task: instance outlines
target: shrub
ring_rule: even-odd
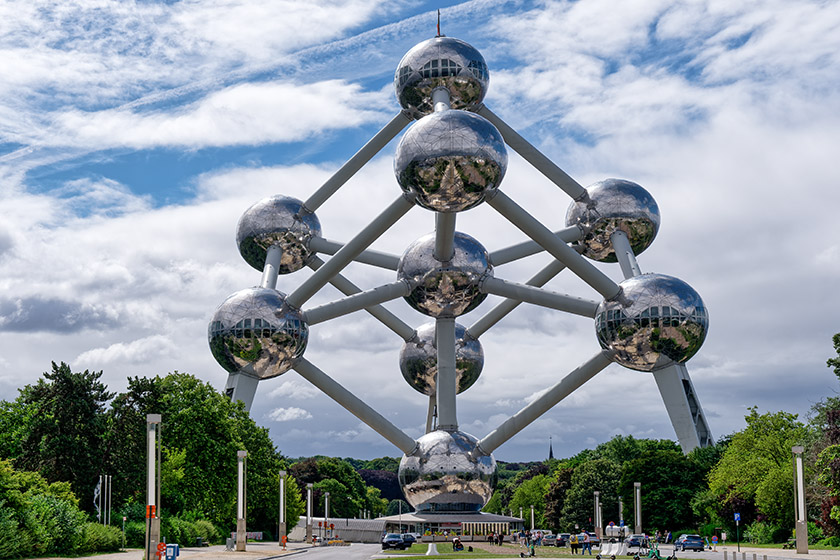
[[[832,536],[821,540],[818,544],[823,546],[834,547],[840,547],[840,536]]]
[[[770,544],[784,541],[788,538],[789,530],[767,522],[757,522],[751,524],[745,531],[745,535],[752,544]]]
[[[125,528],[126,546],[133,548],[145,548],[145,543],[146,526],[145,522],[135,521],[130,521],[126,523]]]
[[[198,534],[202,539],[209,544],[213,544],[221,542],[221,535],[218,530],[210,521],[204,520],[197,520],[194,524]]]
[[[122,532],[119,528],[111,526],[107,526],[97,523],[87,523],[84,528],[83,537],[81,548],[84,552],[106,552],[117,551],[121,548],[122,542]]]
[[[815,544],[824,539],[825,537],[822,529],[815,523],[811,521],[808,521],[807,526],[808,536],[808,540],[809,544]]]
[[[17,535],[18,531],[18,523],[15,517],[15,512],[10,508],[5,507],[4,502],[0,502],[0,559],[15,558],[23,555],[21,548],[21,542]]]
[[[67,500],[48,495],[40,494],[32,497],[24,513],[26,527],[34,537],[35,547],[34,554],[71,554],[80,550],[83,540],[86,517],[75,504]]]

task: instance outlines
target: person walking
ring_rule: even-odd
[[[592,553],[590,536],[589,536],[588,532],[583,532],[583,548],[581,554],[587,553],[591,556]]]

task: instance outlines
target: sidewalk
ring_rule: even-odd
[[[224,545],[216,545],[198,548],[194,547],[180,547],[178,560],[238,560],[264,560],[299,553],[312,548],[311,545],[300,543],[288,543],[285,551],[278,543],[248,542],[245,552],[238,552],[226,551]],[[124,551],[91,556],[74,558],[73,560],[143,560],[143,549],[125,549]],[[69,560],[66,558],[40,558],[37,560]]]

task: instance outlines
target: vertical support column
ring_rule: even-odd
[[[325,514],[324,521],[325,535],[327,535],[328,540],[331,536],[329,532],[330,503],[330,492],[326,491],[325,494]]]
[[[641,482],[634,482],[634,514],[635,534],[642,534],[642,520],[641,497]]]
[[[225,395],[233,401],[241,401],[244,405],[246,411],[250,411],[259,381],[259,379],[246,373],[238,372],[230,373],[226,384]]]
[[[594,491],[594,516],[595,524],[594,531],[599,540],[602,538],[602,529],[601,510],[600,495],[600,491]]]
[[[313,483],[307,483],[306,487],[307,491],[306,498],[306,541],[308,544],[312,544],[312,512],[313,490]]]
[[[263,288],[271,289],[275,289],[277,283],[279,266],[282,258],[283,252],[281,248],[276,245],[272,245],[267,252],[263,273],[260,286]]]
[[[278,539],[279,544],[284,546],[283,538],[286,534],[287,530],[286,525],[286,503],[285,486],[287,472],[284,469],[279,472],[279,516]]]
[[[236,551],[245,551],[247,539],[246,520],[246,478],[245,463],[248,451],[240,450],[237,453],[237,519],[236,542]]]
[[[808,554],[807,509],[806,511],[804,480],[803,458],[804,446],[794,446],[792,449],[795,461],[795,470],[796,522],[795,526],[796,534],[796,546],[797,554]]]
[[[686,367],[682,364],[675,363],[664,368],[654,371],[653,375],[681,447],[686,454],[697,447],[705,447],[713,444],[710,431]]]
[[[535,520],[534,505],[530,505],[530,521],[531,521],[530,525],[531,529],[529,530],[534,531],[535,529]]]
[[[453,431],[458,429],[456,410],[456,390],[455,329],[455,319],[451,318],[438,318],[436,322],[436,340],[438,364],[436,391],[439,424],[438,428],[442,430]]]
[[[436,414],[436,395],[431,395],[429,398],[429,403],[427,415],[426,426],[425,433],[430,433],[436,427],[434,422]]]
[[[147,481],[146,542],[144,560],[154,560],[158,559],[157,546],[160,541],[160,521],[158,507],[157,479],[156,475],[157,469],[156,459],[157,441],[157,429],[161,421],[161,414],[147,414]]]

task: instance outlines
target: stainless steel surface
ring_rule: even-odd
[[[456,317],[470,311],[480,304],[487,296],[480,291],[479,284],[483,277],[494,274],[492,267],[489,263],[487,251],[472,237],[456,231],[454,241],[455,253],[451,261],[442,263],[434,258],[435,242],[435,233],[427,234],[411,244],[401,258],[397,273],[399,279],[407,280],[413,289],[406,300],[413,308],[429,316],[436,317]]]
[[[278,274],[285,274],[297,271],[305,266],[313,253],[307,247],[310,237],[319,237],[321,233],[321,226],[315,214],[307,213],[301,215],[302,202],[294,198],[278,195],[261,200],[246,210],[238,222],[236,238],[240,253],[245,261],[255,269],[263,271],[269,246],[277,246],[283,250],[277,269]]]
[[[491,123],[482,117],[469,112],[454,110],[444,110],[424,117],[412,125],[402,137],[396,150],[394,167],[397,180],[403,191],[417,194],[416,203],[428,209],[443,212],[457,212],[471,208],[482,202],[487,195],[497,189],[506,171],[508,158],[506,149],[501,135]]]
[[[489,82],[489,73],[483,57],[475,48],[463,41],[448,37],[435,37],[416,45],[404,55],[397,68],[394,80],[396,97],[402,108],[415,118],[432,113],[434,109],[433,94],[435,89],[443,87],[449,92],[450,106],[454,109],[472,109],[478,106],[484,98]]]
[[[305,310],[304,315],[308,325],[312,325],[324,322],[331,319],[371,307],[377,306],[385,302],[406,296],[409,292],[410,288],[406,281],[397,281],[392,283],[376,287],[366,291],[350,295],[342,299]]]
[[[491,454],[482,452],[477,446],[477,439],[465,432],[436,430],[417,439],[418,449],[402,458],[399,469],[399,481],[408,502],[419,512],[452,511],[479,511],[491,497],[497,481],[496,461]]]
[[[703,302],[698,293],[687,284],[676,278],[660,274],[644,274],[620,282],[621,292],[616,298],[604,301],[599,305],[595,321],[595,326],[599,344],[610,352],[612,360],[631,369],[642,371],[652,371],[669,365],[673,362],[681,363],[686,361],[698,351],[704,341],[708,327],[708,315]]]
[[[482,281],[481,288],[485,293],[492,294],[541,306],[590,318],[594,317],[599,304],[594,301],[546,290],[542,288],[511,282],[489,276]]]
[[[240,371],[264,379],[275,377],[289,370],[296,359],[303,355],[308,339],[308,327],[302,318],[300,312],[286,305],[284,293],[274,290],[256,287],[239,291],[228,297],[217,309],[208,327],[208,339],[212,354],[221,366],[229,372]]]
[[[566,226],[580,225],[588,233],[581,242],[585,247],[584,255],[594,260],[604,262],[618,262],[609,236],[619,229],[626,234],[635,255],[641,254],[652,242],[658,231],[660,223],[660,215],[658,207],[654,199],[644,188],[633,182],[619,179],[607,179],[587,187],[591,203],[575,202],[567,209]]]
[[[427,323],[418,328],[415,337],[405,343],[400,351],[399,362],[401,373],[411,387],[421,393],[430,396],[436,393],[437,357],[437,347],[435,341],[435,323]],[[463,392],[477,381],[481,373],[484,362],[483,348],[478,340],[466,335],[466,328],[456,322],[455,327],[457,393]]]

